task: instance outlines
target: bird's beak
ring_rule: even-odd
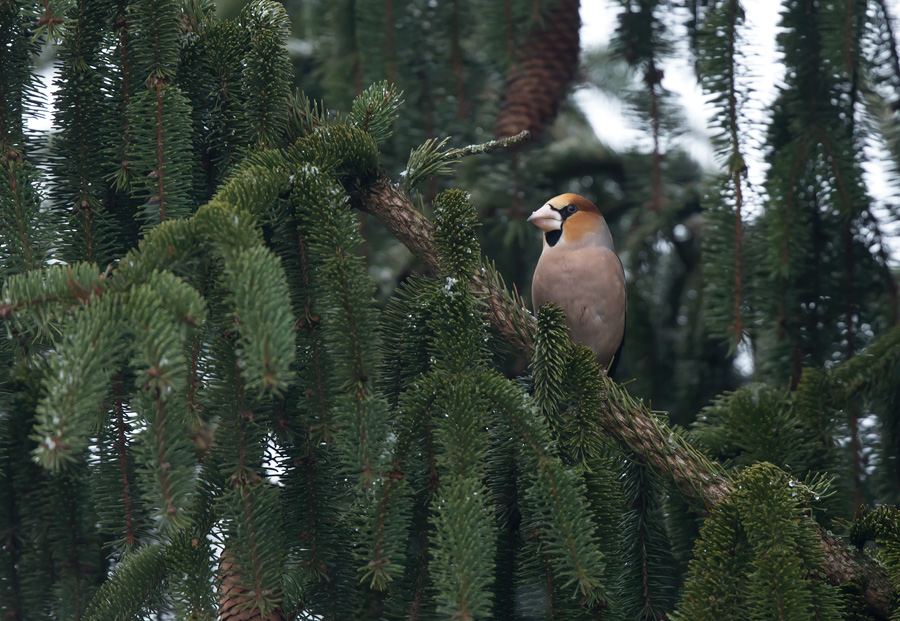
[[[547,232],[561,229],[562,219],[558,211],[554,210],[549,204],[546,204],[538,210],[534,211],[528,219],[528,222],[530,222],[545,232]]]

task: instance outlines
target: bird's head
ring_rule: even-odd
[[[528,220],[543,231],[545,247],[553,247],[559,244],[567,246],[584,244],[604,246],[614,250],[611,235],[605,219],[593,203],[580,195],[567,193],[555,197],[546,202],[541,208],[532,213]]]

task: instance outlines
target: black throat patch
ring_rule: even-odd
[[[552,208],[560,214],[562,221],[559,230],[553,230],[545,233],[545,240],[550,247],[554,247],[558,242],[562,234],[562,227],[567,219],[569,217],[578,211],[577,207],[573,204],[569,204],[560,209]]]

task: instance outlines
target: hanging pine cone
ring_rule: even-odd
[[[240,567],[228,559],[224,558],[220,565],[220,575],[222,580],[219,589],[219,621],[284,621],[285,617],[280,607],[276,608],[267,615],[262,615],[258,607],[249,605],[251,597],[247,590],[236,581],[235,572]]]
[[[535,136],[544,130],[555,118],[560,104],[565,96],[578,68],[580,19],[579,12],[579,0],[560,0],[547,14],[543,24],[533,27],[526,42],[520,46],[506,82],[505,97],[495,125],[496,138],[508,137],[527,129]]]

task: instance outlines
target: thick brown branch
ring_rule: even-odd
[[[378,218],[381,223],[419,259],[423,261],[425,268],[433,271],[437,269],[436,249],[433,242],[434,226],[412,206],[408,194],[398,186],[393,184],[386,176],[382,176],[378,181],[363,190],[360,197],[362,209]]]
[[[606,378],[608,411],[602,422],[604,430],[643,463],[670,482],[693,504],[710,509],[728,496],[731,484],[715,464],[711,463],[679,436],[661,424],[643,404],[629,397],[625,390]],[[372,214],[430,270],[436,270],[438,266],[433,239],[434,227],[428,220],[416,211],[406,193],[383,175],[374,184],[361,190],[358,197],[361,209]],[[826,560],[824,569],[831,585],[855,581],[861,586],[870,613],[881,620],[890,617],[893,589],[883,569],[878,564],[824,531],[820,531]],[[514,351],[527,358],[533,354],[534,318],[521,304],[520,300],[509,292],[492,271],[485,269],[474,278],[474,287],[484,300],[484,312],[493,330],[506,341]]]

